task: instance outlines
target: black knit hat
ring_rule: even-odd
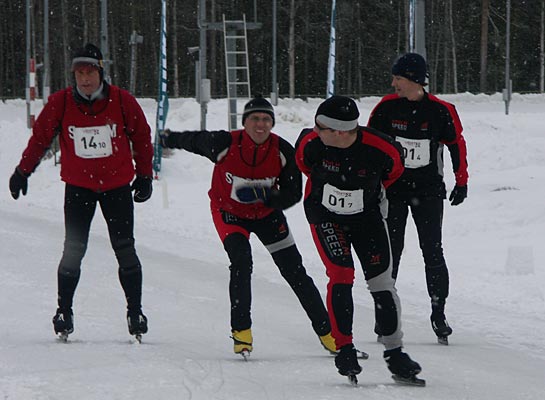
[[[255,112],[260,112],[269,114],[272,118],[273,122],[273,127],[275,123],[275,119],[274,110],[272,104],[260,95],[256,95],[255,97],[246,103],[242,117],[242,124],[243,126],[247,117],[251,114]]]
[[[76,50],[73,57],[72,62],[72,70],[74,70],[75,66],[79,64],[84,64],[91,65],[97,67],[99,71],[102,79],[103,75],[103,57],[101,52],[99,48],[92,44],[88,43],[82,48]]]
[[[315,121],[318,122],[328,128],[341,131],[349,131],[355,129],[358,125],[358,119],[360,114],[356,104],[351,98],[343,96],[332,96],[320,104],[315,115]]]
[[[406,78],[423,86],[427,85],[426,80],[428,75],[426,61],[420,54],[414,53],[408,53],[398,58],[392,67],[392,75],[401,76]]]

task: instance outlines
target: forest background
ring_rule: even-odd
[[[429,90],[436,93],[499,93],[505,86],[506,28],[507,0],[425,0],[426,49],[430,73]],[[391,64],[399,54],[409,51],[409,0],[337,0],[336,27],[337,35],[336,92],[355,97],[384,94],[389,89]],[[315,0],[277,0],[277,70],[279,93],[281,97],[324,97],[326,89],[331,11],[331,1]],[[112,83],[128,89],[130,76],[130,36],[134,30],[144,38],[137,51],[137,64],[134,94],[139,97],[156,97],[158,88],[159,42],[161,0],[116,0],[108,2],[108,25]],[[100,0],[49,0],[49,24],[51,75],[51,93],[72,83],[70,64],[72,51],[88,41],[100,45]],[[545,0],[512,0],[511,5],[510,44],[510,74],[514,93],[543,92],[543,48]],[[272,0],[206,0],[207,22],[221,22],[224,15],[227,20],[240,20],[244,14],[247,21],[262,23],[261,29],[248,30],[248,41],[252,92],[268,95],[272,90]],[[168,90],[171,97],[195,97],[195,61],[187,48],[199,45],[198,0],[167,0]],[[0,99],[25,97],[25,80],[26,0],[2,0],[0,19]],[[226,97],[224,45],[222,32],[210,30],[207,34],[207,77],[211,79],[211,93],[214,98]],[[32,54],[40,64],[43,60],[43,0],[31,0],[32,40]],[[41,87],[39,70],[37,87]]]

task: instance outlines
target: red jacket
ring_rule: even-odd
[[[293,147],[286,140],[271,132],[269,137],[263,144],[256,144],[244,130],[229,131],[197,131],[169,132],[167,146],[171,148],[179,148],[205,157],[215,163],[209,195],[212,208],[218,208],[244,219],[261,219],[272,213],[276,209],[284,210],[294,205],[301,199],[302,191],[302,181],[301,174],[295,163]],[[250,186],[257,184],[271,188],[270,195],[266,202],[242,203],[236,194],[237,187]]]
[[[244,185],[244,181],[266,181],[265,186],[274,187],[283,167],[279,149],[279,137],[272,133],[267,141],[260,145],[255,144],[245,131],[231,131],[232,140],[225,156],[216,163],[213,173],[211,187],[209,194],[212,205],[243,218],[252,219],[263,218],[274,210],[262,202],[258,202],[251,204],[243,204],[238,201],[234,191],[238,185]]]
[[[143,176],[152,176],[152,168],[153,146],[151,142],[150,128],[141,108],[130,93],[117,87],[105,84],[104,92],[105,97],[92,102],[78,101],[71,87],[59,91],[50,96],[48,102],[36,120],[31,137],[19,163],[20,170],[27,174],[32,173],[58,133],[61,152],[61,179],[66,183],[100,192],[117,188],[128,184],[133,180],[135,172]]]

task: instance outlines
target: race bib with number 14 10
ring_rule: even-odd
[[[112,155],[112,143],[111,138],[116,136],[116,124],[112,126],[106,125],[105,126],[81,127],[70,126],[68,129],[73,139],[76,155],[82,158],[100,158]]]

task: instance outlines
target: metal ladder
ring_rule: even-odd
[[[244,14],[242,20],[235,20],[227,21],[223,14],[223,23],[227,90],[228,108],[228,122],[229,130],[234,130],[238,126],[237,121],[238,117],[237,110],[237,99],[250,99],[251,95],[249,68],[246,19]]]

